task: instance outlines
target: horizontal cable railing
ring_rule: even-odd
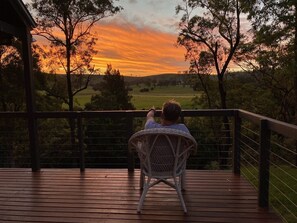
[[[38,146],[41,168],[49,168],[54,167],[58,168],[75,167],[87,168],[102,167],[120,167],[133,169],[134,165],[139,166],[138,157],[128,153],[127,144],[129,138],[133,133],[143,129],[146,118],[146,111],[101,111],[99,112],[38,112],[34,115],[37,121],[38,142]],[[196,139],[199,145],[197,153],[192,155],[188,163],[188,168],[195,169],[232,169],[232,122],[222,123],[222,115],[232,116],[232,111],[228,110],[225,112],[218,110],[201,110],[200,113],[196,111],[183,111],[182,121],[188,126],[192,134]],[[22,120],[26,125],[22,128],[27,130],[26,123],[26,113],[0,113],[0,120]],[[4,156],[10,149],[1,144],[4,141],[0,141],[0,148]],[[8,163],[0,162],[1,167],[20,167],[17,162],[12,165],[8,165]],[[26,150],[29,157],[30,152],[28,149],[28,136],[27,143],[20,142],[26,146]],[[80,137],[78,131],[79,119],[81,123],[81,132]],[[161,112],[157,110],[156,118],[158,122]],[[74,123],[75,129],[71,130],[71,119]],[[30,162],[27,162],[23,167],[30,167]],[[13,138],[9,141],[12,145],[16,141]],[[74,131],[75,137],[71,136],[71,131]]]
[[[27,123],[24,118],[0,118],[0,167],[26,167],[30,168],[31,166],[30,154],[29,145],[29,141]]]
[[[262,116],[257,115],[244,111],[239,111],[242,121],[240,134],[241,168],[241,172],[255,187],[259,192],[259,205],[264,207],[269,205],[268,203],[275,209],[286,222],[297,222],[297,126],[292,125],[281,122]]]

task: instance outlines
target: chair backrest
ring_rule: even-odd
[[[189,134],[182,131],[173,129],[165,128],[156,128],[152,129],[148,129],[137,132],[129,138],[129,150],[135,149],[137,152],[140,160],[141,168],[144,173],[149,176],[156,177],[170,177],[179,176],[185,169],[187,160],[191,152],[195,152],[197,148],[197,144],[194,138]]]

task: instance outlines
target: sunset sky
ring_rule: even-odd
[[[123,75],[132,75],[136,76],[151,75],[163,73],[174,73],[187,70],[188,64],[184,59],[185,50],[181,47],[176,47],[176,41],[178,33],[178,24],[180,17],[175,14],[175,8],[182,0],[121,0],[116,3],[122,6],[124,10],[115,16],[101,21],[98,25],[96,30],[98,33],[98,46],[99,54],[94,57],[94,62],[101,68],[105,69],[107,63],[111,63],[113,67],[119,69]]]
[[[115,16],[101,20],[93,30],[97,35],[98,40],[96,47],[98,54],[93,56],[93,61],[96,67],[100,69],[104,73],[107,64],[112,64],[113,68],[119,69],[122,75],[135,76],[142,76],[153,75],[163,73],[175,73],[187,70],[189,64],[184,60],[185,49],[181,47],[177,47],[176,42],[178,34],[178,25],[181,15],[175,15],[175,7],[183,0],[121,0],[114,2],[118,5],[121,5],[124,9]],[[26,0],[23,2],[27,3],[31,0]]]
[[[92,29],[98,39],[96,49],[99,52],[93,56],[93,63],[98,70],[102,73],[106,70],[107,64],[111,64],[114,69],[119,69],[122,75],[131,76],[143,76],[154,75],[164,73],[178,73],[188,70],[189,64],[184,58],[186,51],[183,47],[176,45],[179,30],[178,27],[182,14],[176,15],[175,9],[178,4],[184,4],[182,0],[121,0],[115,1],[115,5],[123,6],[123,10],[114,16],[100,20],[97,25]],[[44,44],[44,41],[37,37],[34,37],[40,45]],[[231,70],[239,70],[232,62],[230,65]],[[241,26],[248,27],[246,21]],[[24,3],[29,3],[31,0],[24,0]]]

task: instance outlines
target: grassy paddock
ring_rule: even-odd
[[[131,93],[132,97],[133,95],[132,102],[136,108],[137,109],[148,109],[154,106],[158,109],[161,109],[163,103],[168,100],[174,99],[179,102],[184,109],[188,108],[192,108],[192,101],[193,97],[198,93],[194,91],[188,86],[158,86],[148,92],[140,92],[140,89],[144,87],[145,86],[133,86],[133,90]]]
[[[140,89],[146,86],[134,86],[130,86],[134,89],[129,93],[132,97],[132,102],[136,108],[140,110],[143,109],[148,109],[153,106],[160,109],[162,106],[163,102],[172,99],[174,99],[180,103],[183,109],[188,109],[192,108],[192,100],[198,93],[194,91],[188,86],[182,87],[184,86],[164,86],[160,87],[158,86],[148,92],[140,92]],[[96,94],[97,92],[90,87],[89,88],[77,94],[75,97],[76,104],[84,109],[85,104],[91,101],[91,96]]]

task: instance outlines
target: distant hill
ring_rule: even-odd
[[[134,84],[138,84],[143,83],[149,81],[154,82],[167,81],[171,81],[175,80],[181,81],[189,75],[183,74],[178,74],[168,73],[164,73],[166,74],[161,74],[146,76],[124,76],[124,78],[125,82],[132,85]],[[100,82],[100,80],[101,82],[104,75],[97,75],[91,78],[91,80],[90,85],[92,86]]]
[[[139,84],[144,83],[149,81],[152,82],[164,82],[169,81],[167,82],[177,81],[181,81],[189,75],[184,74],[164,73],[165,74],[160,74],[148,76],[124,76],[125,81],[130,84]],[[91,77],[90,82],[90,86],[93,86],[97,84],[103,80],[104,75],[95,75]],[[53,75],[52,74],[53,78],[63,79],[65,78],[66,80],[66,75],[62,74],[58,74],[60,75]],[[50,74],[45,74],[48,75],[52,75]],[[84,77],[87,78],[87,76]]]
[[[141,84],[149,82],[154,83],[164,83],[168,82],[169,83],[186,83],[190,76],[194,75],[192,74],[185,74],[169,73],[165,73],[163,74],[159,74],[147,76],[124,76],[125,82],[129,84],[130,85]],[[248,78],[251,76],[244,72],[234,72],[229,74],[230,78],[236,78],[243,79]],[[93,77],[92,75],[89,85],[93,86],[97,84],[103,80],[104,75],[94,75]],[[66,78],[66,76],[64,75],[58,75],[55,77],[62,78]],[[216,75],[212,75],[214,76],[211,78],[217,79]]]
[[[183,74],[165,73],[164,74],[160,74],[147,76],[138,77],[128,76],[124,76],[124,78],[127,83],[134,84],[138,82],[138,83],[149,82],[147,81],[155,82],[170,81],[168,82],[177,81],[181,81],[185,79],[188,75],[184,74]]]

